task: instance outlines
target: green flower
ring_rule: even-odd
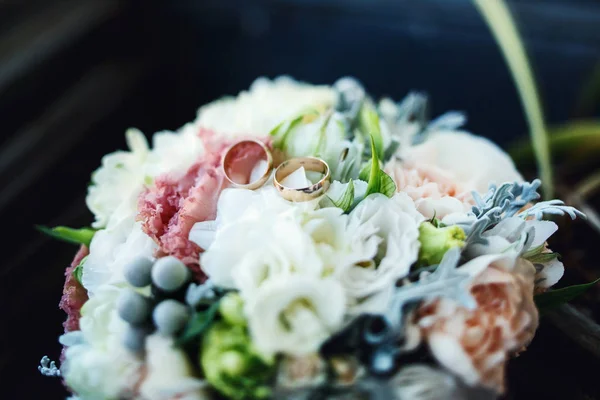
[[[234,400],[253,399],[265,399],[270,397],[271,393],[269,383],[274,374],[275,370],[273,361],[261,358],[254,350],[246,328],[240,324],[232,325],[224,321],[214,323],[203,337],[200,356],[200,362],[207,380],[215,389],[225,396]]]
[[[440,263],[445,253],[450,249],[454,247],[463,247],[465,244],[466,235],[463,229],[458,226],[436,227],[431,222],[425,222],[420,225],[419,230],[420,233],[419,238],[421,245],[419,253],[419,265],[424,266],[434,265]]]
[[[224,320],[230,324],[234,325],[247,326],[246,319],[243,312],[243,301],[238,293],[229,293],[221,299],[219,307],[219,311]]]

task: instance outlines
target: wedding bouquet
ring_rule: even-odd
[[[454,111],[427,122],[425,95],[411,92],[400,104],[386,98],[376,103],[355,79],[343,78],[331,86],[313,86],[285,78],[255,80],[249,91],[202,106],[195,121],[174,132],[157,132],[150,147],[143,133],[132,128],[125,133],[129,150],[106,155],[92,177],[86,201],[96,220],[88,229],[59,227],[46,231],[55,237],[82,244],[66,275],[61,307],[67,314],[60,368],[46,356],[39,367],[42,374],[61,377],[76,399],[316,399],[426,399],[493,398],[505,391],[505,366],[510,357],[524,350],[535,334],[539,316],[533,296],[546,291],[563,276],[563,264],[546,244],[558,226],[543,217],[566,214],[573,219],[581,213],[557,200],[538,202],[540,181],[525,182],[508,156],[489,140],[460,130],[466,117]]]

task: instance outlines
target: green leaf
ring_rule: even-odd
[[[396,186],[392,178],[381,169],[377,153],[375,150],[375,141],[373,137],[371,137],[371,142],[372,156],[368,174],[367,189],[365,197],[375,193],[381,193],[389,197],[393,196],[396,190]],[[359,177],[366,175],[366,166],[359,175]]]
[[[380,190],[379,192],[390,198],[394,195],[396,191],[396,187],[395,183],[392,178],[383,171],[380,171]]]
[[[600,120],[592,119],[583,119],[579,120],[573,120],[565,124],[548,127],[550,148],[553,158],[567,162],[576,160],[578,162],[588,159],[592,159],[600,150]],[[535,156],[532,144],[524,138],[512,144],[509,149],[509,153],[515,162],[518,164],[526,165],[534,160]]]
[[[368,182],[371,170],[372,163],[370,162],[365,164],[359,173],[359,175],[358,179]]]
[[[346,189],[340,198],[336,201],[332,199],[331,200],[335,207],[341,208],[344,212],[348,212],[351,208],[354,202],[354,184],[352,180],[350,180]]]
[[[553,308],[568,302],[579,296],[600,281],[600,278],[592,282],[583,284],[570,286],[563,288],[549,291],[539,294],[534,297],[535,303],[540,312],[543,313]]]
[[[377,154],[375,150],[375,142],[373,136],[371,136],[371,147],[372,153],[371,164],[369,173],[368,184],[366,193],[365,197],[371,194],[375,193],[379,193],[381,183],[380,172],[381,171],[379,161]]]
[[[376,151],[378,159],[384,159],[384,152],[383,141],[379,121],[379,117],[375,109],[369,104],[365,103],[362,107],[359,116],[359,124],[360,128],[366,135],[371,137],[372,143],[372,151]]]
[[[528,260],[533,263],[543,264],[551,261],[559,257],[560,255],[559,253],[551,252],[544,252],[546,248],[546,244],[542,244],[523,253],[522,257]]]
[[[84,228],[76,229],[63,226],[59,226],[52,228],[47,227],[39,225],[35,227],[41,232],[55,239],[75,244],[83,244],[89,247],[91,241],[96,231],[95,229],[86,227]]]
[[[87,256],[81,260],[81,261],[75,268],[72,273],[73,276],[77,281],[81,286],[82,284],[82,275],[83,271],[84,263],[87,258]]]
[[[219,307],[220,301],[216,301],[210,305],[207,310],[195,312],[178,338],[175,344],[177,346],[181,346],[193,340],[197,339],[204,334],[204,333],[216,318]]]
[[[538,167],[540,177],[543,182],[542,186],[544,198],[549,199],[553,198],[554,185],[552,163],[544,117],[539,95],[531,66],[526,53],[524,45],[506,2],[502,0],[491,1],[485,0],[473,0],[475,4],[487,23],[504,57],[520,97],[523,110],[529,125],[532,144]]]
[[[535,255],[528,258],[527,259],[531,262],[535,264],[544,264],[554,260],[558,258],[559,257],[559,253],[550,252],[548,253],[540,253]]]

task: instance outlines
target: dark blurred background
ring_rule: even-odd
[[[492,35],[470,0],[463,0],[237,0],[118,1],[104,0],[51,1],[47,0],[0,1],[0,209],[3,224],[0,281],[2,316],[0,323],[0,377],[4,399],[58,399],[67,396],[57,379],[40,377],[36,368],[43,354],[57,360],[61,351],[57,341],[64,316],[57,306],[62,291],[63,272],[76,248],[49,240],[34,230],[34,224],[84,226],[92,221],[83,201],[91,172],[100,164],[101,155],[124,147],[124,129],[134,126],[149,134],[162,129],[175,129],[194,118],[197,107],[226,94],[234,94],[248,87],[256,77],[285,74],[314,83],[332,83],[341,76],[352,75],[358,78],[374,96],[388,95],[400,100],[409,90],[425,90],[432,98],[433,116],[448,110],[464,110],[470,119],[467,128],[505,145],[527,133],[527,127],[512,80]],[[600,110],[589,101],[589,85],[600,60],[600,2],[595,0],[509,0],[534,68],[548,122],[557,124],[575,117],[597,117]],[[599,360],[573,343],[552,324],[544,323],[531,349],[512,363],[509,398],[597,398]]]

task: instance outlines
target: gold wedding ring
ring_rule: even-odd
[[[226,179],[235,187],[253,190],[262,187],[269,177],[273,167],[273,158],[268,148],[261,141],[255,140],[243,140],[234,144],[225,152],[222,162],[223,171]],[[265,172],[257,179],[250,181],[253,168],[260,160],[265,160],[267,164]]]
[[[284,199],[294,202],[302,202],[312,200],[317,198],[324,194],[328,189],[330,185],[330,169],[326,162],[318,158],[312,157],[298,157],[283,162],[276,170],[273,178],[275,187]],[[324,175],[318,182],[302,188],[292,188],[282,185],[281,182],[288,176],[301,167],[308,171],[315,171]]]

